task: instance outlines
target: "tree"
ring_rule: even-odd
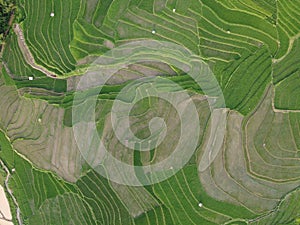
[[[9,21],[12,14],[16,8],[14,0],[0,0],[0,45],[2,45],[5,38],[5,34],[6,32],[9,28]]]

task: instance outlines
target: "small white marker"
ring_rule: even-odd
[[[267,145],[264,143],[263,146],[264,147]]]
[[[54,13],[52,11],[50,14],[51,17],[54,17]]]
[[[176,9],[174,7],[172,11],[175,12],[176,12]]]
[[[13,167],[12,172],[15,172],[15,168],[14,169]]]
[[[157,32],[154,30],[152,30],[152,34],[155,34]]]
[[[203,207],[203,203],[202,205],[201,201],[198,205],[199,207]]]
[[[228,29],[227,33],[230,34],[231,33]]]
[[[33,80],[33,77],[31,76],[27,78],[31,81]]]
[[[42,119],[41,121],[41,118],[38,118],[38,122],[41,123]]]
[[[170,169],[173,170],[173,166],[171,166]]]

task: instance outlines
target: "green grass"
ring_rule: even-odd
[[[220,83],[224,96],[226,104],[230,109],[234,109],[245,115],[252,111],[260,101],[267,86],[271,81],[271,58],[266,48],[262,47],[264,48],[259,49],[253,54],[245,56],[240,59],[229,64],[227,63],[223,63],[216,66],[214,72],[219,75],[218,79]]]
[[[6,176],[5,172],[1,167],[0,170],[0,184],[3,188],[5,184],[4,181],[5,183],[5,178]]]
[[[298,88],[299,78],[299,68],[300,70],[298,56],[300,52],[300,40],[297,39],[288,55],[281,61],[274,64],[273,67],[273,82],[275,85],[275,99],[274,103],[276,108],[283,109],[287,109],[296,110],[300,109],[300,99],[296,96],[298,96],[300,92],[300,88]]]

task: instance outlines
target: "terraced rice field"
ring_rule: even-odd
[[[0,158],[11,174],[8,184],[17,202],[8,196],[14,224],[19,224],[18,212],[24,224],[83,224],[158,225],[189,224],[199,225],[218,224],[288,224],[300,224],[299,194],[300,180],[300,82],[299,78],[300,26],[300,0],[76,0],[17,0],[16,19],[4,46],[1,58],[0,89]],[[76,88],[82,76],[93,64],[95,59],[127,43],[149,39],[157,41],[166,41],[189,49],[194,60],[201,59],[206,69],[199,72],[199,79],[194,79],[180,68],[165,62],[170,55],[164,48],[159,49],[156,61],[148,55],[151,60],[131,64],[119,70],[103,85],[100,94],[95,87],[79,92]],[[194,131],[198,137],[192,157],[179,169],[174,166],[186,156],[176,158],[168,168],[150,170],[150,166],[169,158],[178,144],[183,130],[178,110],[170,102],[151,95],[151,85],[129,91],[120,97],[120,93],[137,80],[151,77],[158,83],[157,92],[167,92],[174,100],[184,92],[190,97],[180,102],[183,107],[192,102],[199,117],[186,119],[191,125],[197,123],[200,128]],[[139,139],[146,140],[152,135],[151,124],[153,118],[163,118],[167,129],[166,135],[159,145],[150,141],[147,146],[137,143],[134,150],[122,142],[115,132],[112,117],[113,106],[116,102],[126,104],[135,103],[128,116],[129,129],[119,126],[121,136],[126,138],[131,131]],[[90,143],[98,143],[96,138],[86,131],[85,135],[87,155],[83,154],[72,129],[78,124],[94,121],[96,131],[110,155],[130,166],[130,173],[126,174],[113,163],[109,165],[104,163],[102,152],[97,149],[88,149]],[[216,102],[216,96],[210,96],[218,87],[206,81],[209,85],[200,87],[197,82],[201,79],[200,73],[209,70],[215,77],[226,102],[220,106]],[[137,179],[140,183],[169,176],[166,180],[148,185],[130,186],[110,180],[100,175],[99,171],[109,174],[113,171],[125,180]],[[137,58],[145,56],[142,48],[125,49],[135,53]],[[3,187],[7,173],[0,168],[0,182]],[[94,117],[81,122],[85,111],[94,113]],[[176,89],[168,86],[169,81],[181,87]],[[175,59],[180,62],[185,60],[186,53]],[[155,130],[157,138],[163,136],[163,132]],[[144,96],[142,100],[134,102],[139,96]],[[138,151],[145,148],[149,151]]]

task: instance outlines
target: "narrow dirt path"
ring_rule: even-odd
[[[25,41],[24,35],[22,30],[19,24],[15,24],[13,28],[18,38],[18,44],[23,55],[27,63],[33,68],[40,71],[50,78],[54,78],[57,79],[57,75],[43,67],[39,65],[35,62],[34,58],[31,53]]]
[[[296,40],[300,37],[300,33],[298,33],[298,34],[290,38],[289,43],[289,45],[288,49],[285,54],[281,57],[277,59],[272,59],[272,61],[273,63],[277,63],[283,60],[291,51],[293,47],[295,40]]]
[[[24,224],[22,222],[20,210],[18,203],[14,195],[13,196],[13,192],[9,187],[8,183],[11,176],[10,172],[1,159],[0,158],[0,163],[2,167],[5,171],[7,174],[5,181],[5,187],[11,198],[12,198],[17,210],[16,211],[18,224],[20,225]]]

